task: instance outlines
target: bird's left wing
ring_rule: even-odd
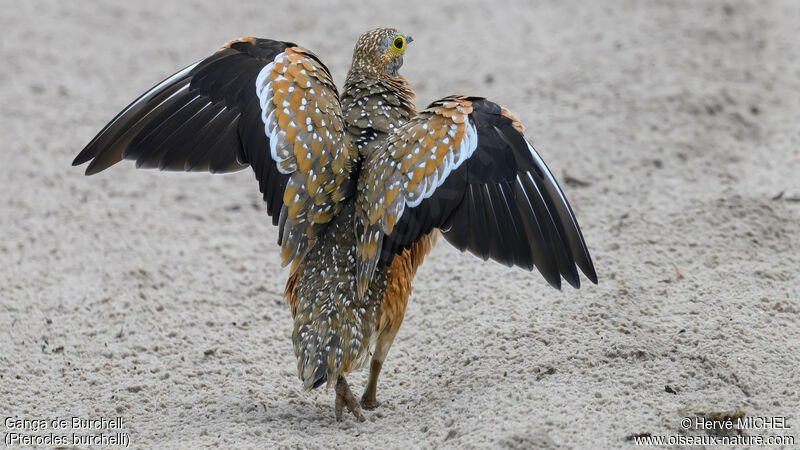
[[[85,174],[90,175],[101,171],[124,159],[136,160],[136,167],[219,173],[241,170],[250,165],[254,171],[274,224],[280,223],[279,238],[284,263],[298,263],[315,242],[316,237],[341,207],[341,202],[355,192],[355,182],[350,179],[350,169],[358,154],[343,131],[343,118],[337,90],[326,67],[313,53],[292,43],[259,38],[242,38],[227,43],[216,53],[176,73],[148,91],[117,115],[75,158],[73,166],[89,162]]]
[[[357,195],[359,244],[358,249],[358,295],[363,295],[376,266],[390,264],[395,254],[412,245],[435,228],[440,229],[446,240],[460,250],[468,250],[485,260],[489,258],[510,266],[514,265],[530,270],[536,267],[551,285],[560,289],[561,277],[577,288],[580,282],[576,266],[595,284],[596,274],[580,229],[566,198],[545,163],[523,136],[521,124],[510,112],[485,99],[472,97],[448,97],[434,103],[391,134],[383,148],[370,155],[363,165]]]

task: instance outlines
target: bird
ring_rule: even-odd
[[[284,293],[293,317],[292,344],[297,361],[297,374],[305,390],[335,386],[335,418],[342,421],[345,408],[359,421],[364,421],[363,410],[378,408],[377,383],[384,362],[403,320],[416,272],[440,236],[459,251],[532,272],[535,267],[549,284],[560,290],[562,280],[579,289],[579,270],[596,285],[597,275],[578,222],[556,179],[524,135],[521,121],[507,109],[483,97],[452,95],[435,101],[419,112],[410,82],[399,73],[412,38],[394,28],[378,28],[363,33],[357,41],[341,95],[328,68],[314,52],[291,42],[249,37],[229,41],[211,55],[176,72],[141,95],[108,123],[74,159],[73,166],[87,164],[85,175],[96,174],[123,160],[134,160],[136,168],[194,172],[227,173],[252,168],[278,236],[282,264],[290,269]],[[360,401],[352,392],[344,376],[369,365],[369,376]]]

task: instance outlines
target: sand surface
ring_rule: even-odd
[[[414,447],[615,448],[632,445],[631,434],[704,434],[680,429],[681,417],[741,411],[748,416],[784,416],[791,429],[763,434],[800,436],[800,3],[792,1],[431,2],[327,2],[207,1],[1,1],[0,23],[0,416],[25,419],[120,417],[134,447]],[[303,392],[295,374],[290,313],[281,296],[287,272],[279,267],[276,237],[250,171],[220,177],[139,171],[127,162],[91,178],[69,165],[74,155],[128,102],[174,71],[205,56],[233,37],[251,35],[295,41],[317,52],[342,86],[356,37],[365,29],[389,25],[413,36],[402,71],[418,92],[418,106],[453,93],[484,95],[512,110],[525,123],[527,134],[561,182],[582,225],[601,283],[559,292],[548,287],[540,275],[483,262],[440,243],[419,272],[403,326],[386,363],[378,394],[385,403],[362,423],[333,421],[333,391]],[[367,377],[360,371],[349,379],[359,392]]]

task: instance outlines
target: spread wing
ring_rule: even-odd
[[[211,56],[180,71],[149,90],[117,115],[75,158],[73,166],[89,162],[86,175],[99,172],[124,159],[135,160],[137,168],[157,168],[163,170],[204,171],[219,173],[241,170],[249,165],[254,171],[274,225],[280,223],[279,239],[284,263],[298,262],[313,244],[321,230],[340,209],[340,203],[355,191],[355,182],[350,179],[350,170],[357,153],[344,135],[342,114],[337,91],[328,70],[314,54],[291,43],[258,38],[242,38],[228,43]]]
[[[536,267],[551,285],[560,289],[561,276],[574,287],[580,287],[577,265],[592,282],[597,282],[596,274],[579,226],[563,193],[545,163],[523,136],[521,124],[511,113],[486,99],[470,97],[449,97],[435,102],[392,134],[382,149],[369,156],[359,180],[357,199],[359,224],[358,269],[359,294],[363,293],[376,266],[390,264],[395,254],[412,245],[436,227],[440,229],[445,239],[461,251],[468,250],[485,260],[489,258],[509,266],[515,265],[530,270]]]

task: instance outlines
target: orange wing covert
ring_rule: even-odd
[[[327,68],[308,50],[296,46],[288,48],[263,69],[255,82],[266,133],[270,139],[270,152],[279,172],[290,176],[283,195],[283,202],[286,207],[281,213],[282,259],[284,263],[293,262],[294,269],[305,254],[313,245],[322,229],[340,210],[342,201],[350,196],[356,186],[350,175],[357,152],[344,133],[342,112],[337,91]]]
[[[532,270],[535,266],[553,286],[560,287],[561,276],[574,286],[580,284],[576,265],[595,283],[596,275],[576,220],[564,196],[546,165],[522,135],[522,125],[510,112],[485,99],[473,97],[448,97],[432,104],[392,134],[383,148],[366,161],[359,182],[357,202],[359,210],[358,280],[359,296],[364,291],[377,265],[389,264],[394,255],[409,247],[434,228],[439,228],[446,240],[462,251],[468,250],[480,257]]]

